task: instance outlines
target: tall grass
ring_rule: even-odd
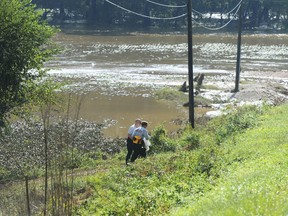
[[[288,138],[287,134],[288,110],[288,104],[280,107],[275,107],[271,109],[267,107],[245,107],[238,109],[229,109],[228,114],[210,121],[205,127],[188,128],[181,130],[177,136],[170,137],[161,125],[152,132],[152,142],[151,151],[146,159],[137,159],[135,163],[130,166],[125,165],[125,151],[118,151],[119,153],[107,159],[102,160],[103,151],[97,151],[89,146],[88,150],[80,148],[88,143],[81,140],[93,133],[78,130],[75,144],[73,163],[68,164],[74,167],[93,166],[84,176],[85,169],[73,173],[78,176],[73,183],[73,215],[287,215],[288,211],[286,203],[288,196],[287,192]],[[89,126],[89,124],[78,122],[78,129]],[[110,144],[105,143],[101,148],[108,148],[109,153]],[[66,125],[58,125],[57,129],[62,128],[70,128]],[[72,185],[64,185],[66,190],[71,190]],[[87,140],[92,143],[97,136]]]
[[[259,123],[261,114],[264,109],[256,107],[246,107],[239,110],[230,110],[230,114],[211,121],[208,127],[195,130],[188,128],[182,131],[178,138],[170,138],[163,127],[156,128],[152,134],[152,145],[151,149],[153,154],[144,160],[138,160],[131,166],[127,167],[115,162],[113,170],[108,170],[100,175],[95,175],[86,179],[87,183],[91,188],[94,193],[87,199],[79,207],[75,208],[75,214],[84,215],[165,215],[175,212],[174,208],[188,206],[192,203],[202,199],[213,190],[221,181],[225,181],[225,177],[233,165],[238,163],[241,164],[241,156],[234,154],[233,147],[237,139],[243,136],[248,129],[252,131]],[[232,127],[228,131],[219,143],[219,128]]]
[[[222,170],[222,174],[216,186],[203,197],[190,203],[187,208],[183,208],[179,210],[174,210],[171,215],[253,215],[288,215],[288,209],[287,203],[288,197],[288,178],[287,173],[288,157],[288,131],[287,127],[288,117],[288,105],[274,108],[261,117],[261,122],[259,126],[251,130],[247,130],[242,134],[237,134],[235,137],[227,139],[222,145],[221,150],[222,161],[225,165]]]

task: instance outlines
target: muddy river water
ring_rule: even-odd
[[[188,79],[187,54],[187,36],[183,34],[150,34],[132,33],[125,35],[110,34],[98,32],[62,32],[55,37],[55,41],[62,47],[63,52],[48,63],[47,67],[51,68],[49,74],[70,82],[66,89],[84,97],[80,112],[82,118],[95,121],[101,121],[105,119],[115,119],[115,124],[104,133],[110,136],[116,136],[125,137],[129,126],[133,123],[135,118],[139,117],[149,121],[152,130],[156,125],[163,124],[169,128],[173,128],[172,120],[178,118],[188,118],[185,108],[154,99],[153,94],[156,90],[168,86],[178,87]],[[242,70],[246,75],[253,72],[268,73],[279,72],[288,73],[288,34],[243,34],[242,43]],[[216,33],[218,34],[198,34],[193,36],[194,73],[220,73],[234,75],[236,62],[237,40],[237,34]]]

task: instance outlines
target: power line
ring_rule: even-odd
[[[241,4],[240,4],[237,9],[235,13],[234,13],[232,17],[227,23],[222,26],[215,28],[205,27],[207,26],[203,25],[195,20],[194,18],[193,20],[194,22],[201,27],[206,29],[208,30],[215,31],[220,30],[224,28],[232,22],[236,16],[236,15],[239,11],[241,7]]]
[[[239,6],[243,1],[244,0],[240,0],[236,6],[228,12],[224,13],[221,14],[226,15],[232,13],[238,6],[239,8]],[[194,9],[192,9],[192,11],[202,16],[205,16],[206,14],[200,12]]]
[[[167,5],[159,3],[154,1],[148,0],[146,0],[147,2],[157,5],[164,7],[171,8],[183,8],[188,6],[186,5]],[[232,13],[242,2],[244,0],[240,0],[234,8],[229,11],[230,12],[223,13],[224,15]],[[200,12],[192,8],[192,10],[193,12],[198,14],[202,16],[205,16],[206,14]]]
[[[178,16],[170,17],[159,17],[149,16],[135,12],[121,6],[112,2],[109,0],[104,0],[107,2],[127,12],[132,13],[139,16],[146,18],[158,20],[171,20],[180,18],[186,16],[187,14],[185,13]]]
[[[142,17],[157,20],[172,20],[177,19],[183,17],[187,15],[187,13],[182,14],[178,16],[170,17],[160,17],[150,16],[138,13],[123,7],[117,4],[112,2],[109,0],[104,0],[107,2],[125,11]],[[219,27],[215,28],[206,27],[206,26],[198,22],[194,19],[192,19],[193,21],[194,22],[201,27],[208,30],[215,31],[220,30],[224,28],[232,22],[236,16],[241,6],[241,4],[243,1],[244,0],[240,0],[238,4],[230,11],[227,14],[232,12],[233,11],[237,8],[236,12],[234,13],[228,22],[223,25]],[[145,0],[148,2],[162,6],[166,7],[170,7],[170,5],[166,5],[151,1],[152,0]],[[193,12],[203,15],[205,15],[200,12],[196,11],[197,10],[192,9]],[[176,7],[181,7],[184,5],[180,5]],[[176,6],[171,6],[174,7]],[[186,8],[186,5],[185,6]]]
[[[243,0],[240,0],[238,4],[231,10],[228,12],[223,14],[229,14],[233,12],[239,5],[240,8],[241,3],[242,5]],[[239,12],[239,7],[238,10]],[[237,13],[237,12],[236,11],[236,13]]]
[[[165,7],[174,8],[183,8],[188,6],[186,5],[167,5],[156,2],[150,0],[146,0],[147,2],[157,5]]]
[[[192,10],[193,12],[198,14],[202,16],[205,16],[206,14],[200,12],[192,8]]]

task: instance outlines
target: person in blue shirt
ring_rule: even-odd
[[[126,165],[128,165],[128,163],[131,157],[133,150],[133,139],[132,135],[135,129],[141,126],[141,122],[142,123],[140,119],[138,118],[134,121],[136,122],[132,125],[130,127],[128,131],[127,144],[127,152],[128,150],[126,157]]]
[[[148,132],[146,128],[148,127],[148,123],[146,121],[142,121],[141,127],[135,128],[133,134],[132,133],[133,143],[133,153],[131,158],[131,162],[134,162],[139,156],[146,157],[146,150],[144,147],[144,143],[143,139],[149,140],[150,136],[149,137]]]

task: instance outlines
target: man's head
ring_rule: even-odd
[[[144,121],[142,121],[142,127],[147,128],[148,124],[148,122]]]
[[[142,121],[140,120],[142,119],[138,118],[135,120],[135,126],[139,127],[140,126],[141,126]]]

